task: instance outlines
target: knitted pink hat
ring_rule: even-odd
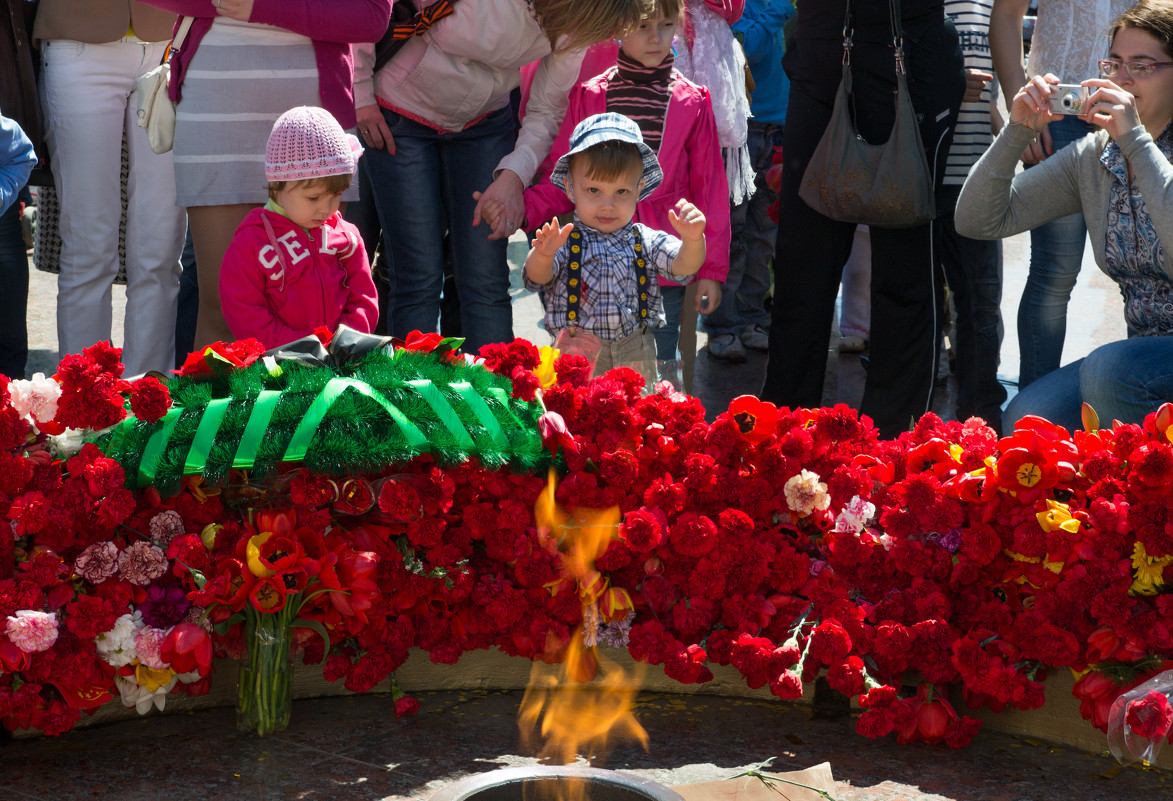
[[[277,119],[268,140],[265,157],[265,174],[268,181],[294,181],[354,173],[363,148],[357,138],[344,132],[340,125],[330,113],[319,107],[302,106],[289,109]]]

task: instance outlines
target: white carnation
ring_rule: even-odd
[[[116,667],[128,665],[135,661],[138,657],[135,645],[135,636],[140,628],[144,627],[140,610],[120,616],[116,621],[113,629],[95,638],[97,653],[109,664]]]
[[[43,422],[51,421],[57,414],[58,401],[62,393],[60,386],[55,380],[46,377],[44,373],[38,372],[29,380],[12,380],[9,385],[9,391],[12,407],[22,416],[33,417]]]
[[[827,485],[819,481],[819,475],[803,468],[799,474],[790,478],[784,485],[784,494],[788,507],[800,516],[808,516],[817,510],[826,510],[830,504],[830,497],[827,491]]]

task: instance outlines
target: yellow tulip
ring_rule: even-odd
[[[222,524],[210,523],[201,530],[201,539],[203,544],[209,551],[213,550],[216,536],[223,528]]]
[[[257,534],[249,539],[246,550],[247,563],[250,571],[254,576],[261,577],[270,577],[275,575],[275,571],[266,568],[260,560],[260,547],[272,536],[273,532],[268,531]]]
[[[1049,533],[1061,530],[1074,534],[1080,530],[1080,521],[1072,516],[1067,505],[1048,499],[1046,503],[1048,507],[1046,511],[1037,513],[1037,518],[1041,527]]]
[[[541,346],[539,350],[541,361],[537,369],[534,371],[543,389],[548,389],[556,383],[557,379],[557,375],[554,369],[554,363],[560,355],[560,351],[550,346]]]

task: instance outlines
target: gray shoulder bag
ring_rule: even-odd
[[[853,117],[851,54],[852,45],[851,0],[848,0],[844,28],[842,79],[834,104],[832,116],[803,176],[798,195],[813,209],[831,219],[883,227],[909,227],[923,224],[935,218],[934,187],[906,81],[900,6],[899,0],[889,0],[889,11],[895,52],[896,110],[893,126],[887,142],[878,145],[869,144],[858,132]]]

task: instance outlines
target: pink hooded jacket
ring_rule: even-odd
[[[336,213],[319,228],[307,232],[282,215],[264,208],[252,209],[237,230],[221,265],[219,285],[222,313],[233,335],[239,339],[254,337],[271,349],[305,336],[322,326],[332,331],[341,323],[363,333],[371,333],[378,319],[377,295],[364,246],[356,228]]]
[[[729,269],[731,232],[728,185],[708,90],[676,74],[663,128],[663,135],[658,154],[664,180],[649,197],[638,204],[634,220],[652,228],[674,234],[667,211],[682,197],[693,203],[706,215],[706,258],[695,278],[724,282]],[[543,165],[541,181],[525,191],[526,230],[533,230],[552,218],[573,209],[573,204],[563,190],[549,182],[549,173],[557,159],[568,151],[570,135],[577,124],[589,116],[605,112],[609,81],[616,71],[612,69],[571,89],[567,112],[551,150],[549,160]]]

